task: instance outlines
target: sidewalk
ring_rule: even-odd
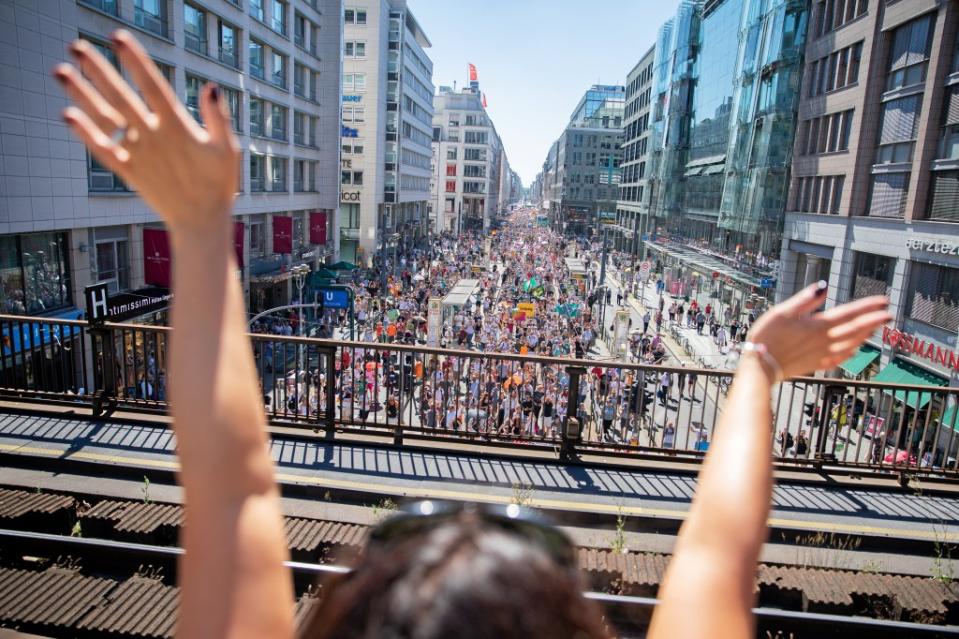
[[[728,353],[722,353],[705,327],[702,335],[697,334],[695,328],[687,328],[677,323],[676,328],[679,337],[688,342],[689,350],[684,348],[670,330],[667,310],[674,300],[680,299],[664,293],[664,318],[662,334],[671,355],[676,360],[694,366],[723,369],[731,368]],[[648,309],[651,315],[650,332],[655,332],[655,315],[658,310],[659,296],[654,283],[649,283],[644,288],[640,288],[637,296],[627,295],[627,304],[641,317]],[[616,268],[607,266],[607,279],[618,289],[622,287],[620,276]],[[646,297],[641,297],[644,291]]]

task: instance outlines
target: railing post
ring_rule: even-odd
[[[582,432],[582,425],[579,419],[580,378],[588,372],[584,366],[569,366],[565,369],[569,375],[569,397],[565,422],[562,426],[560,458],[565,461],[575,458],[575,444],[581,442]]]
[[[335,435],[336,405],[336,376],[335,378],[337,352],[335,346],[328,349],[323,349],[326,353],[326,398],[325,439],[332,441]]]
[[[99,340],[99,358],[102,366],[101,371],[101,380],[102,388],[95,389],[92,394],[93,398],[92,413],[94,417],[101,417],[110,413],[116,408],[116,365],[112,330],[96,324],[90,324],[89,329],[94,346]],[[97,358],[98,353],[94,352],[94,362]]]

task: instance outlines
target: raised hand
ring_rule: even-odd
[[[117,71],[89,42],[78,40],[69,47],[79,69],[69,64],[59,64],[53,73],[76,105],[66,108],[62,116],[99,162],[117,174],[157,212],[172,230],[203,228],[227,220],[238,185],[240,152],[238,143],[231,130],[229,112],[221,91],[214,85],[205,86],[200,97],[200,110],[206,129],[199,125],[177,99],[172,89],[142,47],[128,31],[120,30],[112,35],[113,45],[122,66],[127,69],[142,94],[142,99]]]
[[[892,317],[888,312],[888,299],[884,296],[873,296],[840,305],[820,313],[813,312],[825,301],[826,282],[822,281],[806,288],[762,315],[749,331],[749,341],[764,345],[782,369],[782,374],[787,378],[810,373],[814,371],[833,368],[850,357],[869,335]]]

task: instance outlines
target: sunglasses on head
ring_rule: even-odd
[[[522,538],[544,551],[561,567],[573,570],[577,568],[576,551],[568,536],[535,511],[515,504],[503,505],[437,501],[426,500],[410,503],[371,529],[369,541],[371,546],[385,547],[423,534],[447,522],[462,517],[473,517],[488,526]]]

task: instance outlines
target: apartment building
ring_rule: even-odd
[[[626,90],[625,94],[622,174],[616,211],[614,246],[619,250],[626,251],[637,257],[645,256],[643,237],[646,233],[649,211],[648,169],[650,133],[650,119],[655,47],[651,47],[640,59],[627,76]]]
[[[894,321],[876,333],[859,354],[840,368],[845,374],[869,379],[945,385],[957,385],[957,339],[959,328],[959,146],[959,3],[952,1],[831,0],[814,2],[805,54],[806,65],[784,235],[780,298],[809,282],[827,279],[831,305],[873,294],[889,295]],[[929,398],[909,397],[907,413],[940,419],[952,429],[956,411],[950,406],[925,406]]]
[[[593,85],[584,94],[571,115],[569,123],[553,146],[544,166],[544,177],[550,182],[543,187],[549,191],[549,207],[547,215],[553,228],[572,235],[597,235],[616,223],[617,217],[616,209],[621,175],[625,87],[621,85]]]
[[[433,105],[432,62],[425,51],[432,45],[404,0],[348,0],[344,10],[342,149],[340,208],[340,255],[345,260],[368,266],[376,260],[394,264],[398,254],[424,238],[428,231],[428,204],[430,199]]]
[[[341,5],[339,0],[63,0],[0,5],[0,155],[0,312],[76,317],[82,314],[84,287],[103,282],[111,293],[135,294],[145,287],[170,287],[170,246],[160,220],[121,180],[94,161],[62,122],[61,113],[68,103],[60,86],[48,75],[55,64],[68,59],[67,46],[76,38],[88,39],[116,64],[108,45],[110,33],[120,27],[130,29],[148,50],[187,107],[198,118],[198,94],[204,83],[215,82],[223,89],[243,151],[242,185],[234,206],[236,250],[248,303],[253,311],[280,305],[291,299],[290,266],[303,264],[313,267],[336,257],[335,214],[338,202]]]
[[[496,214],[502,212],[503,204],[508,200],[510,188],[504,185],[510,174],[505,151],[496,130],[483,105],[483,98],[478,88],[465,88],[458,92],[447,86],[441,86],[434,98],[433,141],[434,172],[432,212],[435,232],[488,231]]]

